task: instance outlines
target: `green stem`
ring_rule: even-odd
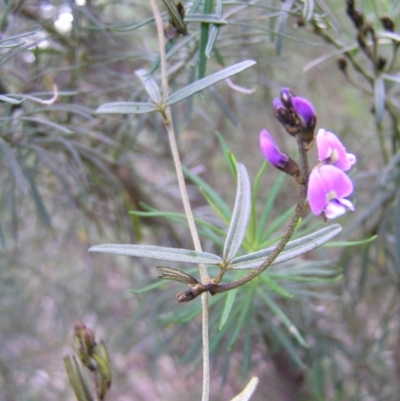
[[[168,134],[169,141],[182,201],[189,228],[196,251],[202,251],[200,239],[198,234],[185,183],[182,166],[179,154],[178,147],[172,121],[172,115],[169,107],[166,107],[163,113],[164,121]],[[208,295],[206,291],[201,295],[202,309],[202,329],[203,351],[203,386],[202,401],[209,401],[210,380],[209,357],[209,336]],[[168,80],[165,47],[165,41],[163,29],[163,23],[155,0],[150,0],[156,24],[159,44],[161,69],[162,89],[162,102],[168,97]],[[205,284],[209,279],[209,275],[205,265],[199,265],[201,280]]]
[[[292,236],[295,229],[302,214],[307,197],[307,187],[309,171],[308,160],[306,151],[303,146],[303,142],[300,135],[296,135],[300,156],[300,166],[301,176],[303,184],[300,185],[300,191],[296,207],[293,214],[290,222],[288,228],[275,248],[272,252],[261,265],[242,278],[233,282],[225,284],[213,286],[210,291],[213,295],[219,293],[225,292],[239,287],[246,284],[264,272],[272,263],[281,252]]]

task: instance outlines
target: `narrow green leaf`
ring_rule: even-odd
[[[272,264],[277,264],[292,259],[320,246],[338,234],[343,228],[338,224],[334,224],[310,234],[289,242],[275,260]],[[235,258],[231,262],[232,269],[252,269],[258,267],[271,253],[276,248],[273,246],[260,251],[259,251]]]
[[[27,194],[28,190],[28,187],[21,168],[13,151],[6,141],[0,137],[0,148],[4,155],[4,156],[8,163],[16,181],[24,194]]]
[[[187,249],[175,248],[147,245],[127,244],[103,244],[101,245],[97,245],[89,248],[89,252],[93,252],[112,253],[121,255],[152,258],[162,260],[191,263],[199,264],[198,263],[217,265],[223,261],[216,255],[205,252],[199,252]]]
[[[138,76],[142,83],[146,91],[149,95],[152,100],[156,103],[159,103],[161,100],[161,94],[159,88],[157,84],[151,75],[148,75],[148,72],[144,69],[140,69],[135,71],[135,74]]]
[[[257,291],[259,295],[275,315],[278,316],[282,323],[287,329],[294,337],[301,346],[308,348],[308,345],[299,331],[295,325],[291,321],[283,311],[267,293],[262,290]]]
[[[284,34],[286,26],[289,13],[294,3],[294,0],[283,1],[281,8],[281,12],[279,18],[278,17],[277,27],[276,32],[277,30],[276,42],[275,46],[276,52],[279,56],[281,53],[283,44],[283,40],[285,36]]]
[[[385,38],[390,39],[395,41],[400,42],[400,34],[392,32],[384,31],[380,32],[378,32],[378,38]]]
[[[102,105],[97,109],[96,108],[95,113],[100,114],[143,114],[155,111],[156,109],[156,105],[152,103],[136,102],[113,102],[111,103],[106,103]]]
[[[261,178],[265,172],[268,162],[264,161],[261,166],[257,174],[254,182],[252,200],[251,214],[249,232],[247,239],[248,239],[251,244],[257,245],[259,241],[258,240],[258,224],[259,220],[257,214],[257,199],[259,186]],[[256,247],[252,249],[257,249]]]
[[[207,44],[205,48],[205,56],[208,58],[210,58],[212,52],[216,41],[218,36],[219,30],[220,29],[219,26],[213,25],[212,25],[210,29],[208,39]]]
[[[222,330],[226,323],[228,319],[236,297],[237,292],[238,288],[232,289],[234,290],[229,291],[226,297],[224,306],[220,321],[219,330]]]
[[[381,74],[381,78],[385,80],[387,80],[393,82],[400,83],[400,76],[397,74],[387,74],[383,73],[385,74]]]
[[[224,19],[216,14],[189,14],[185,16],[185,21],[188,22],[205,23],[209,24],[213,24],[221,26],[222,25],[226,25],[228,22]]]
[[[20,117],[20,120],[33,122],[54,128],[66,134],[72,134],[75,132],[60,124],[55,123],[52,121],[42,118],[32,117],[28,117],[24,116],[26,117]]]
[[[230,208],[217,192],[205,181],[197,175],[192,173],[189,169],[183,166],[184,175],[188,178],[195,184],[199,187],[203,194],[207,195],[206,199],[211,201],[213,206],[214,204],[221,213],[223,217],[227,220],[230,218],[231,214]]]
[[[166,283],[168,282],[158,281],[156,282],[151,284],[145,287],[137,289],[133,289],[129,290],[129,293],[136,295],[142,294],[162,287],[168,284]]]
[[[221,134],[217,131],[216,130],[215,135],[216,135],[220,146],[223,153],[224,158],[229,167],[231,172],[234,177],[236,173],[236,172],[234,168],[231,163],[231,158],[229,157],[229,153],[231,153],[227,144],[225,140]]]
[[[247,225],[249,220],[251,207],[251,186],[249,177],[245,166],[238,162],[236,166],[237,172],[237,189],[235,202],[230,224],[227,234],[223,251],[223,257],[225,263],[233,259],[240,247],[246,233]]]
[[[314,0],[305,0],[304,2],[303,13],[303,17],[306,22],[310,21],[313,15],[314,9],[315,3],[314,5]]]
[[[46,207],[41,196],[36,182],[31,171],[24,167],[24,174],[26,178],[30,185],[32,197],[39,216],[41,220],[46,226],[51,227],[51,219],[50,215],[47,211]]]
[[[377,77],[379,78],[376,78],[374,84],[375,106],[375,114],[377,123],[379,126],[382,122],[385,108],[386,95],[385,92],[385,85],[384,81],[381,77]]]
[[[268,192],[268,196],[263,209],[262,210],[258,225],[258,233],[257,238],[261,238],[262,233],[265,229],[266,223],[271,212],[273,205],[281,187],[286,177],[286,173],[280,173],[274,183],[272,187]],[[269,234],[263,237],[264,241],[267,237],[268,239]]]
[[[240,305],[241,310],[236,322],[233,333],[228,343],[227,349],[232,350],[237,340],[242,329],[244,324],[251,318],[251,313],[249,313],[251,310],[251,306],[253,302],[254,298],[254,289],[256,286],[256,282],[254,281],[250,290],[246,292],[243,301]]]
[[[262,274],[260,275],[260,279],[266,286],[279,295],[280,295],[286,298],[293,298],[293,294],[290,293],[284,288],[280,285],[274,280],[272,278],[267,272],[266,274]]]
[[[325,245],[327,247],[346,247],[363,245],[374,241],[374,240],[378,238],[378,236],[376,235],[374,235],[370,237],[362,240],[356,241],[343,241],[339,242],[333,241]]]
[[[177,91],[168,97],[165,102],[165,105],[171,105],[180,101],[194,94],[203,90],[212,85],[238,73],[256,64],[255,60],[246,60],[224,69],[199,80]]]
[[[257,377],[253,376],[242,392],[238,394],[238,395],[231,399],[231,401],[249,401],[255,391],[258,384],[259,380]]]
[[[268,229],[263,232],[261,236],[261,241],[262,241],[260,245],[262,247],[264,242],[268,241],[268,240],[272,234],[276,232],[278,228],[282,225],[288,220],[289,220],[293,213],[296,206],[292,206],[286,211],[276,217],[273,221],[268,227]]]
[[[206,74],[206,70],[207,58],[205,53],[209,35],[210,25],[211,24],[202,22],[200,26],[200,32],[199,45],[198,56],[199,60],[198,65],[198,78],[200,79],[204,78]],[[204,15],[210,13],[212,9],[213,0],[204,0],[203,11]]]
[[[24,98],[19,100],[12,98],[9,97],[4,95],[0,95],[0,101],[1,101],[16,105],[16,104],[20,104],[25,100]]]

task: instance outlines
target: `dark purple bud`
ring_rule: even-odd
[[[299,131],[296,125],[295,116],[291,109],[292,108],[287,108],[282,104],[281,100],[276,98],[273,102],[274,114],[277,119],[284,127],[290,135],[294,135]]]
[[[285,88],[285,87],[281,89],[281,99],[282,103],[285,107],[290,108],[292,104],[291,101],[291,100],[294,96],[294,95],[289,88]]]
[[[314,132],[316,124],[316,115],[312,104],[307,100],[303,98],[294,96],[291,100],[293,109],[296,115],[297,125],[298,131],[302,139],[304,148],[307,150],[313,146],[314,140]]]
[[[314,129],[316,122],[316,115],[312,103],[307,100],[303,98],[294,96],[291,100],[292,105],[296,113],[300,120],[303,129]]]

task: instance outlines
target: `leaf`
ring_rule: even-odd
[[[248,68],[256,64],[255,60],[247,60],[242,62],[235,64],[220,71],[198,80],[191,84],[177,91],[168,97],[165,102],[165,105],[169,106],[182,100],[194,94],[203,90],[212,85],[238,73],[243,71]]]
[[[328,244],[326,244],[326,247],[344,247],[357,246],[367,244],[374,241],[374,240],[378,238],[378,235],[374,235],[370,237],[362,240],[355,241],[351,241],[331,242]]]
[[[292,259],[320,246],[338,234],[343,228],[338,224],[334,224],[310,234],[289,242],[275,260],[272,264],[277,264]],[[271,253],[276,248],[273,246],[260,251],[259,251],[235,258],[231,262],[231,269],[252,269],[258,267]]]
[[[267,293],[262,290],[257,291],[259,295],[275,315],[278,316],[282,323],[287,329],[291,333],[301,346],[308,348],[308,345],[299,331],[295,325],[291,321],[283,311]]]
[[[283,1],[281,8],[281,12],[277,22],[277,30],[276,28],[277,33],[276,44],[275,43],[276,52],[279,56],[281,53],[283,44],[284,34],[286,26],[289,13],[294,3],[294,0]]]
[[[63,125],[55,123],[52,121],[46,119],[34,117],[20,117],[20,120],[28,121],[48,126],[56,129],[66,134],[73,134],[74,132]]]
[[[293,298],[293,294],[290,293],[284,288],[273,280],[271,276],[267,273],[268,274],[264,274],[260,275],[260,280],[270,289],[276,293],[286,298]]]
[[[215,207],[221,215],[223,219],[229,219],[231,215],[231,212],[228,205],[226,203],[221,197],[210,185],[197,175],[192,173],[189,169],[183,166],[183,171],[185,176],[189,178],[192,182],[198,186],[205,197],[212,207]]]
[[[16,105],[16,104],[20,104],[25,100],[24,98],[19,100],[12,98],[9,97],[4,95],[0,95],[0,99],[1,101]]]
[[[149,95],[152,100],[156,103],[159,103],[161,100],[161,94],[159,88],[157,84],[151,75],[148,75],[147,71],[144,69],[140,69],[135,71],[135,73],[139,78],[144,86],[146,91]]]
[[[393,82],[400,83],[400,75],[396,74],[390,75],[392,74],[387,74],[383,73],[385,74],[381,74],[382,79],[387,80]]]
[[[257,387],[259,380],[257,377],[253,376],[242,392],[238,394],[238,395],[231,399],[231,401],[246,401],[250,400],[250,399]]]
[[[314,0],[305,0],[304,3],[303,13],[303,17],[306,22],[310,21],[313,15],[314,9],[315,3],[314,5]]]
[[[130,289],[129,292],[130,293],[134,295],[137,295],[151,291],[155,289],[157,289],[166,285],[167,283],[162,281],[158,281],[156,282],[151,284],[145,287],[137,289]]]
[[[209,31],[209,34],[206,47],[205,50],[205,55],[208,59],[210,57],[215,43],[217,39],[220,27],[219,26],[214,24],[215,25],[212,25]],[[217,14],[219,14],[220,16],[222,5],[222,4],[221,0],[217,0],[216,8]]]
[[[170,280],[180,282],[186,284],[198,284],[198,281],[192,276],[177,269],[165,266],[157,266],[158,269],[162,271],[162,275],[158,278],[163,279]]]
[[[375,106],[375,113],[377,124],[379,125],[382,123],[385,106],[386,97],[385,92],[385,85],[384,81],[381,77],[377,77],[379,78],[376,78],[374,84]]]
[[[199,40],[198,59],[198,79],[204,78],[206,74],[206,67],[207,61],[206,52],[206,48],[208,40],[210,28],[210,24],[202,22],[200,26],[200,36]],[[203,11],[204,14],[210,13],[212,9],[213,0],[204,0]]]
[[[12,149],[4,139],[0,137],[0,147],[8,163],[16,181],[24,194],[27,194],[28,190],[28,187],[23,173],[15,155]]]
[[[156,105],[152,103],[138,102],[113,102],[109,103],[105,103],[95,110],[95,114],[143,114],[155,111],[156,109]]]
[[[249,220],[251,207],[251,186],[249,177],[245,166],[241,163],[237,163],[237,189],[235,203],[231,219],[224,246],[223,255],[224,262],[228,262],[233,259],[240,247],[243,241],[243,239],[246,233],[247,225]]]
[[[200,264],[198,263],[217,265],[223,261],[216,255],[205,252],[200,252],[188,249],[164,247],[159,246],[127,244],[103,244],[101,245],[97,245],[89,248],[89,252],[93,252],[112,253],[121,255],[152,258],[171,261],[191,263]]]
[[[235,300],[238,288],[232,289],[234,290],[229,291],[226,297],[224,306],[220,321],[219,330],[222,330],[226,323],[228,319]]]
[[[210,24],[221,25],[226,25],[227,21],[221,17],[215,14],[187,14],[185,17],[185,21],[188,22],[206,23]]]
[[[392,32],[384,31],[382,32],[378,32],[378,38],[385,38],[400,42],[400,34],[399,34]]]

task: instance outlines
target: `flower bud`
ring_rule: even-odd
[[[292,105],[291,100],[294,96],[293,92],[288,88],[285,88],[285,87],[281,89],[281,99],[282,103],[286,108],[290,108]]]
[[[305,143],[311,145],[305,147],[307,148],[311,147],[314,137],[314,133],[316,122],[316,115],[312,104],[306,99],[299,97],[292,97],[292,105],[295,112],[299,120],[300,127],[301,137]]]
[[[300,171],[297,163],[288,156],[280,151],[275,142],[267,130],[263,129],[260,134],[260,147],[263,154],[266,159],[273,165],[280,170],[298,179],[300,176]]]

